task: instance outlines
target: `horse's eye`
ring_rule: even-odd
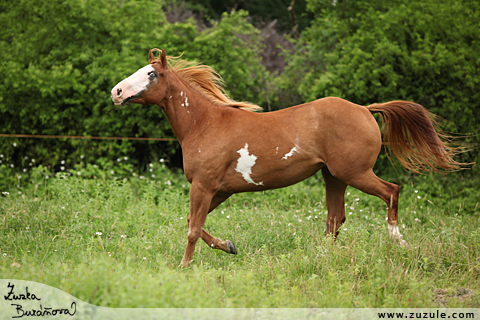
[[[148,71],[148,76],[151,78],[155,77],[156,75],[154,71],[150,71],[149,73]]]

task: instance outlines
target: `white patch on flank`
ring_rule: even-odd
[[[403,241],[403,235],[400,234],[398,226],[393,226],[389,224],[388,225],[388,230],[390,237],[394,239],[398,239],[401,245],[407,245],[407,243],[404,239]]]
[[[285,154],[285,156],[281,159],[285,159],[285,160],[292,156],[294,152],[298,152],[296,148],[297,147],[293,147],[289,153]]]
[[[252,168],[255,164],[257,157],[253,155],[249,155],[248,148],[248,144],[246,143],[244,148],[241,149],[237,151],[240,155],[240,156],[237,162],[237,166],[235,170],[240,173],[241,173],[244,179],[249,183],[251,183],[257,185],[263,185],[263,182],[255,183],[250,176],[251,173],[252,175]]]

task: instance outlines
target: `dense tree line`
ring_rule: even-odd
[[[148,49],[155,47],[164,48],[170,56],[183,54],[184,59],[197,60],[214,67],[224,78],[228,92],[234,99],[254,102],[269,111],[331,95],[338,96],[363,105],[397,99],[414,100],[448,120],[444,128],[455,133],[473,133],[461,141],[473,150],[461,157],[463,161],[479,161],[478,150],[480,135],[479,57],[480,3],[456,0],[427,1],[395,0],[387,3],[379,0],[293,1],[230,1],[88,0],[44,0],[0,1],[0,133],[140,137],[174,137],[160,108],[129,105],[122,107],[113,106],[108,91],[119,81],[147,63]],[[175,166],[181,165],[179,156],[180,146],[175,142],[105,141],[1,138],[0,153],[20,167],[26,164],[25,155],[47,165],[58,166],[63,159],[69,164],[78,162],[81,156],[85,161],[103,163],[127,156],[140,167],[157,158],[169,158]],[[293,10],[295,21],[290,14]]]

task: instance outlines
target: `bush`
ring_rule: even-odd
[[[257,30],[246,21],[246,12],[232,12],[211,28],[200,32],[193,21],[171,24],[166,22],[160,2],[154,0],[141,2],[101,0],[95,1],[49,1],[38,4],[30,0],[0,4],[0,43],[5,49],[0,52],[2,81],[0,88],[0,133],[13,134],[29,134],[140,137],[174,137],[173,133],[161,109],[156,106],[144,107],[136,105],[117,107],[112,103],[109,92],[114,85],[147,63],[148,50],[155,47],[164,48],[170,56],[185,53],[185,59],[196,59],[216,67],[225,78],[228,90],[234,99],[246,99],[259,104],[265,100],[261,85],[269,75],[259,59],[260,38]],[[82,157],[86,162],[113,163],[117,158],[127,156],[134,165],[144,169],[148,163],[168,156],[176,166],[181,166],[180,145],[176,142],[43,139],[19,139],[5,138],[0,141],[0,151],[16,167],[23,167],[24,157],[33,158],[52,170],[59,171],[61,160],[71,167]]]
[[[345,3],[339,1],[339,7],[323,7],[315,1],[310,2],[310,10],[322,10],[317,19],[303,34],[294,51],[287,59],[290,63],[279,82],[279,89],[295,92],[302,101],[309,101],[326,96],[338,96],[362,105],[393,100],[410,100],[419,103],[450,122],[445,123],[444,128],[453,133],[475,133],[465,139],[464,145],[478,148],[480,141],[479,121],[480,93],[475,88],[480,85],[478,52],[480,47],[478,3],[465,3],[455,0],[440,2],[432,1],[413,2],[407,1],[396,1],[387,5],[373,2],[359,1],[345,13]],[[480,160],[478,151],[462,155],[461,160],[467,162]],[[382,167],[388,166],[385,158]]]

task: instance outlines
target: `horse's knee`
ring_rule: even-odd
[[[189,229],[187,238],[189,243],[194,243],[200,238],[201,234],[201,229],[200,229],[193,228]]]

